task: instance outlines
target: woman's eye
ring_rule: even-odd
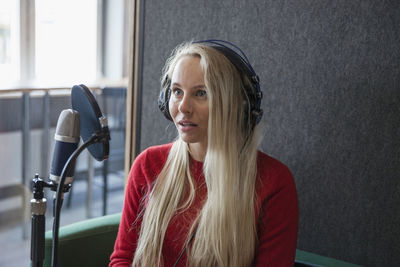
[[[201,90],[197,91],[197,96],[202,97],[206,97],[207,96],[207,92],[204,90]]]
[[[173,88],[172,91],[173,95],[177,96],[181,96],[182,94],[182,90],[178,88]]]

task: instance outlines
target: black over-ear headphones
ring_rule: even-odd
[[[260,87],[258,75],[255,72],[246,56],[240,48],[228,41],[211,39],[209,40],[196,41],[193,43],[200,43],[212,47],[220,52],[235,66],[240,73],[245,75],[249,80],[252,86],[248,86],[246,82],[242,81],[245,88],[245,93],[248,100],[246,104],[250,106],[250,124],[254,126],[259,123],[263,115],[263,111],[261,108],[261,100],[263,95]],[[168,104],[171,92],[171,79],[167,75],[161,86],[161,91],[158,100],[158,104],[159,108],[166,118],[172,121],[172,118],[169,112]],[[238,51],[237,53],[234,49]]]

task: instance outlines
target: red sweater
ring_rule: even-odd
[[[261,207],[256,211],[258,220],[257,228],[258,236],[258,243],[253,266],[293,266],[297,242],[298,216],[297,195],[294,180],[288,168],[277,160],[261,152],[258,152],[257,166],[258,174],[256,185],[257,202],[255,207]],[[143,198],[155,180],[165,163],[172,144],[167,144],[148,148],[139,155],[135,161],[130,172],[125,194],[125,198],[121,220],[114,250],[110,258],[111,262],[109,266],[130,266],[132,262],[140,228],[140,219],[136,227],[132,227],[139,213]],[[191,165],[191,172],[197,184],[196,197],[193,204],[187,211],[172,218],[166,233],[163,246],[163,258],[164,266],[173,266],[180,254],[185,244],[187,234],[191,224],[207,193],[202,169],[203,163],[192,160]],[[178,266],[186,266],[186,255],[184,255],[179,262]]]

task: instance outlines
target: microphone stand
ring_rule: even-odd
[[[65,164],[61,174],[59,183],[57,184],[52,181],[51,182],[47,182],[39,178],[38,173],[33,180],[33,193],[34,197],[31,201],[32,224],[31,237],[31,253],[32,267],[42,267],[45,253],[45,216],[47,199],[44,198],[43,189],[48,186],[51,190],[56,191],[56,197],[54,201],[53,218],[54,216],[53,227],[52,254],[51,267],[58,267],[58,239],[60,219],[60,215],[62,203],[63,193],[67,192],[71,189],[71,184],[64,185],[67,174],[75,162],[77,158],[84,149],[93,144],[101,142],[108,142],[110,139],[110,134],[107,126],[103,126],[99,132],[94,133],[90,139],[72,153]]]
[[[31,255],[32,267],[42,267],[45,255],[45,216],[47,204],[46,198],[44,198],[44,194],[43,189],[46,187],[50,188],[53,192],[57,190],[57,184],[52,181],[47,182],[40,178],[37,173],[32,181],[33,187],[33,198],[30,202],[31,206],[32,219],[31,224]],[[67,193],[72,186],[69,184],[64,186],[63,191]]]
[[[32,267],[38,267],[43,266],[44,255],[45,227],[45,220],[46,204],[47,200],[44,197],[43,191],[43,187],[47,184],[41,179],[40,179],[38,173],[33,180],[33,192],[34,198],[30,201],[31,207],[32,218],[31,227],[31,255]]]

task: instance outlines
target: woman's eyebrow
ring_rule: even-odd
[[[205,85],[197,85],[193,87],[191,88],[193,89],[205,89],[206,88]]]
[[[182,86],[178,83],[175,82],[171,84],[171,88],[173,86],[177,86],[180,87]]]
[[[201,84],[200,85],[196,85],[190,88],[193,89],[205,89],[206,87],[205,85]],[[176,87],[174,86],[178,87],[182,87],[179,83],[173,82],[175,83],[172,83],[171,87]]]

